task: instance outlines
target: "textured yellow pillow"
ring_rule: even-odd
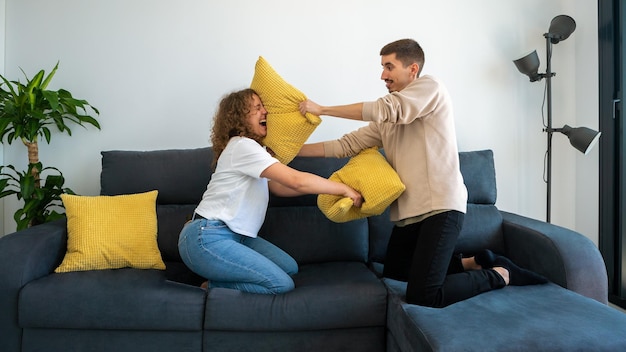
[[[351,158],[346,165],[331,175],[328,179],[346,184],[363,194],[364,202],[361,208],[354,207],[351,199],[339,196],[323,194],[318,196],[317,201],[319,209],[331,220],[335,222],[345,222],[369,216],[379,215],[384,212],[387,207],[403,193],[405,186],[395,171],[388,163],[377,148],[370,148],[362,151],[357,155]]]
[[[156,201],[158,190],[144,193],[113,196],[82,196],[63,194],[61,197],[66,210],[68,234],[67,251],[61,265],[54,271],[58,273],[74,271],[113,269],[128,267],[143,269],[165,269],[157,243],[157,230]]]
[[[267,135],[262,142],[275,153],[275,157],[283,164],[287,164],[292,161],[308,138],[321,122],[320,117],[309,113],[304,116],[298,111],[299,103],[306,100],[306,96],[297,89],[288,83],[279,75],[275,71],[263,57],[259,57],[256,63],[254,76],[250,87],[256,91],[268,112],[267,121]]]

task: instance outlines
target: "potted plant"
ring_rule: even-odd
[[[54,210],[54,206],[62,206],[60,195],[64,193],[73,193],[70,189],[63,187],[64,179],[61,171],[53,167],[43,167],[38,154],[38,140],[43,137],[49,145],[51,140],[53,127],[71,136],[71,131],[67,124],[73,123],[84,127],[88,124],[100,129],[98,121],[91,114],[99,115],[99,111],[85,100],[75,99],[69,91],[61,89],[55,91],[46,89],[58,68],[58,62],[47,77],[42,69],[30,80],[22,69],[26,80],[25,84],[18,81],[10,81],[1,74],[0,91],[0,143],[6,138],[8,145],[18,139],[27,147],[28,167],[26,171],[19,171],[11,165],[0,166],[0,198],[13,195],[24,202],[24,206],[16,211],[14,215],[18,230],[59,218],[63,216]],[[42,185],[43,172],[50,173],[46,177]]]

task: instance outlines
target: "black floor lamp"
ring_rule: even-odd
[[[551,221],[551,179],[552,149],[552,135],[556,132],[560,132],[568,137],[571,145],[586,155],[590,151],[600,138],[601,132],[595,131],[586,127],[581,127],[573,128],[567,125],[560,128],[553,128],[552,123],[552,107],[551,84],[552,77],[555,75],[551,68],[552,45],[566,39],[574,32],[576,25],[574,19],[566,15],[560,15],[553,18],[550,24],[548,33],[543,34],[546,40],[546,48],[547,64],[546,73],[538,73],[540,62],[536,50],[520,59],[514,60],[514,62],[519,71],[529,77],[531,82],[539,81],[544,78],[546,79],[547,113],[547,123],[543,131],[547,133],[546,170],[547,197],[546,212],[547,222]]]

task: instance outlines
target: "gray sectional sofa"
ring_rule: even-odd
[[[159,248],[167,267],[166,271],[129,269],[77,272],[58,274],[52,273],[64,256],[67,238],[65,220],[44,224],[0,238],[0,350],[9,352],[26,351],[398,351],[605,351],[626,350],[626,315],[607,306],[607,276],[602,257],[593,243],[580,234],[563,228],[498,210],[495,206],[496,188],[493,155],[489,150],[460,153],[462,170],[469,193],[468,211],[457,250],[467,255],[487,247],[551,279],[551,284],[503,288],[439,309],[408,305],[404,300],[405,283],[379,277],[385,260],[386,242],[392,226],[386,214],[345,223],[332,223],[317,209],[315,196],[272,198],[261,235],[288,251],[300,264],[293,291],[280,295],[258,295],[217,288],[206,291],[198,287],[202,280],[185,267],[177,252],[177,235],[199,200],[210,177],[211,152],[210,148],[140,152],[130,151],[108,151],[102,153],[101,195],[114,195],[159,190],[157,204]],[[290,166],[326,177],[346,163],[348,159],[296,158]]]

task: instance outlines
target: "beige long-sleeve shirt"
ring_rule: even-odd
[[[383,147],[387,159],[405,185],[407,190],[390,206],[390,220],[395,222],[446,210],[466,211],[467,193],[460,170],[458,151],[451,99],[445,87],[433,77],[426,75],[415,80],[399,92],[393,92],[373,102],[365,102],[363,108],[363,121],[371,121],[368,125],[350,133],[337,140],[324,143],[326,157],[344,157],[356,155],[362,150],[374,146]]]

